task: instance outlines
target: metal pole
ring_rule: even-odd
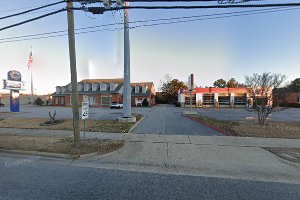
[[[33,103],[33,81],[32,68],[30,72],[31,72],[31,103],[33,106],[34,101]]]
[[[190,90],[190,113],[192,113],[192,90]]]
[[[129,32],[129,12],[127,8],[124,12],[124,88],[123,99],[124,103],[123,116],[125,118],[130,118],[131,116],[131,94],[130,75],[130,51]],[[129,2],[125,2],[125,6],[129,6]]]
[[[72,89],[71,93],[73,117],[73,123],[74,141],[76,146],[79,145],[80,141],[80,135],[79,120],[79,116],[78,95],[77,80],[76,59],[75,43],[74,24],[74,17],[73,6],[73,2],[69,1],[67,4],[68,11],[67,12],[68,22],[68,26],[69,46],[70,66],[71,76],[71,85]]]
[[[86,132],[86,120],[84,118],[84,143],[85,145],[86,136],[85,138]]]

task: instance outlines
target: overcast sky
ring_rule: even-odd
[[[244,75],[249,75],[255,72],[260,73],[267,71],[286,74],[289,82],[300,76],[300,69],[299,65],[300,57],[300,28],[299,24],[300,14],[300,9],[294,9],[284,11],[252,15],[223,18],[200,20],[196,21],[131,29],[130,33],[131,47],[131,82],[148,81],[153,81],[157,89],[161,80],[167,72],[172,77],[186,82],[190,73],[195,73],[195,82],[197,86],[211,86],[216,79],[222,78],[227,80],[234,76],[239,82],[244,82]],[[34,88],[37,93],[47,93],[54,92],[57,85],[67,85],[70,81],[68,42],[67,36],[51,38],[4,43],[0,43],[0,78],[5,79],[9,70],[15,69],[21,72],[26,83],[27,93],[30,93],[30,73],[27,68],[27,61],[32,45],[33,53],[33,70]],[[123,30],[117,31],[105,31],[76,35],[76,45],[78,80],[90,78],[118,78],[123,76]],[[47,32],[67,30],[67,14],[65,12],[24,25],[0,32],[0,42],[5,41],[3,38],[27,35]],[[218,13],[257,10],[253,9],[235,9],[187,10],[130,10],[130,21],[218,14]],[[114,23],[115,25],[104,28],[113,29],[122,28],[122,25],[116,25],[116,21],[121,23],[123,19],[123,12],[108,12],[103,15],[94,15],[80,11],[75,11],[75,27],[79,28]],[[7,1],[1,0],[0,16],[4,16],[33,7],[55,2],[57,0],[45,0],[41,1],[27,0],[21,0]],[[62,4],[43,10],[46,12],[37,12],[5,20],[1,20],[0,27],[8,25],[64,7],[66,5]],[[91,31],[98,30],[103,28],[86,29],[83,31]],[[130,26],[142,25],[140,23],[135,23]]]

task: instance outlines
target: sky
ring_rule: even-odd
[[[212,86],[214,81],[220,78],[227,80],[233,77],[239,82],[244,82],[244,76],[256,73],[270,72],[285,74],[288,82],[300,77],[300,38],[300,28],[299,24],[300,8],[278,12],[273,12],[223,18],[216,18],[208,15],[224,13],[257,10],[252,8],[246,9],[164,10],[130,10],[130,21],[149,20],[165,18],[184,17],[206,15],[202,20],[153,26],[147,26],[130,29],[131,65],[131,82],[153,81],[157,89],[166,74],[182,81],[187,82],[189,74],[194,73],[196,86]],[[4,43],[4,38],[28,35],[56,31],[67,30],[67,14],[64,12],[0,32],[0,79],[6,79],[8,70],[19,70],[26,85],[25,93],[30,93],[30,72],[27,67],[27,62],[32,47],[33,63],[32,69],[34,88],[34,92],[38,94],[51,93],[55,91],[55,86],[67,85],[71,81],[70,74],[68,40],[67,36],[56,37],[43,39],[15,41]],[[75,11],[75,28],[114,24],[110,26],[90,29],[84,29],[80,31],[93,31],[101,29],[110,29],[110,31],[99,31],[76,35],[76,53],[78,80],[93,78],[118,78],[123,77],[123,35],[122,24],[116,24],[123,22],[123,11],[106,12],[102,15],[95,15],[81,11]],[[59,1],[57,0],[44,0],[40,1],[28,0],[17,0],[11,1],[1,0],[0,17],[19,12],[34,7]],[[65,7],[64,3],[40,11],[12,18],[0,20],[0,28]],[[209,3],[183,3],[183,5],[203,5]],[[146,5],[176,5],[170,3],[150,4]],[[279,0],[267,1],[263,3],[284,2]],[[131,23],[131,26],[138,26],[144,23]],[[100,2],[93,6],[101,6]],[[147,24],[156,23],[162,22],[148,22]]]

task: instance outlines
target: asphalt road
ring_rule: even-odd
[[[150,134],[173,135],[204,135],[208,136],[217,135],[221,135],[221,133],[192,120],[185,118],[182,114],[183,109],[181,108],[174,107],[174,105],[158,105],[153,108],[147,113],[145,118],[133,131],[133,133],[140,134]]]
[[[178,199],[182,200],[187,199],[261,199],[286,199],[293,200],[300,199],[300,185],[266,182],[251,181],[230,179],[214,178],[192,176],[172,175],[150,173],[122,171],[85,167],[74,166],[70,163],[56,162],[44,160],[38,157],[10,156],[4,156],[8,154],[0,154],[0,199],[6,200],[15,199],[41,199],[45,200],[50,199],[117,199]]]

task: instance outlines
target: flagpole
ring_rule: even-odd
[[[31,70],[31,104],[33,104],[33,82],[32,69]]]
[[[33,80],[32,65],[33,61],[32,54],[32,47],[31,45],[30,57],[29,55],[28,66],[29,71],[30,69],[31,81],[31,104],[33,105],[34,102],[33,101],[34,90],[33,85]]]

